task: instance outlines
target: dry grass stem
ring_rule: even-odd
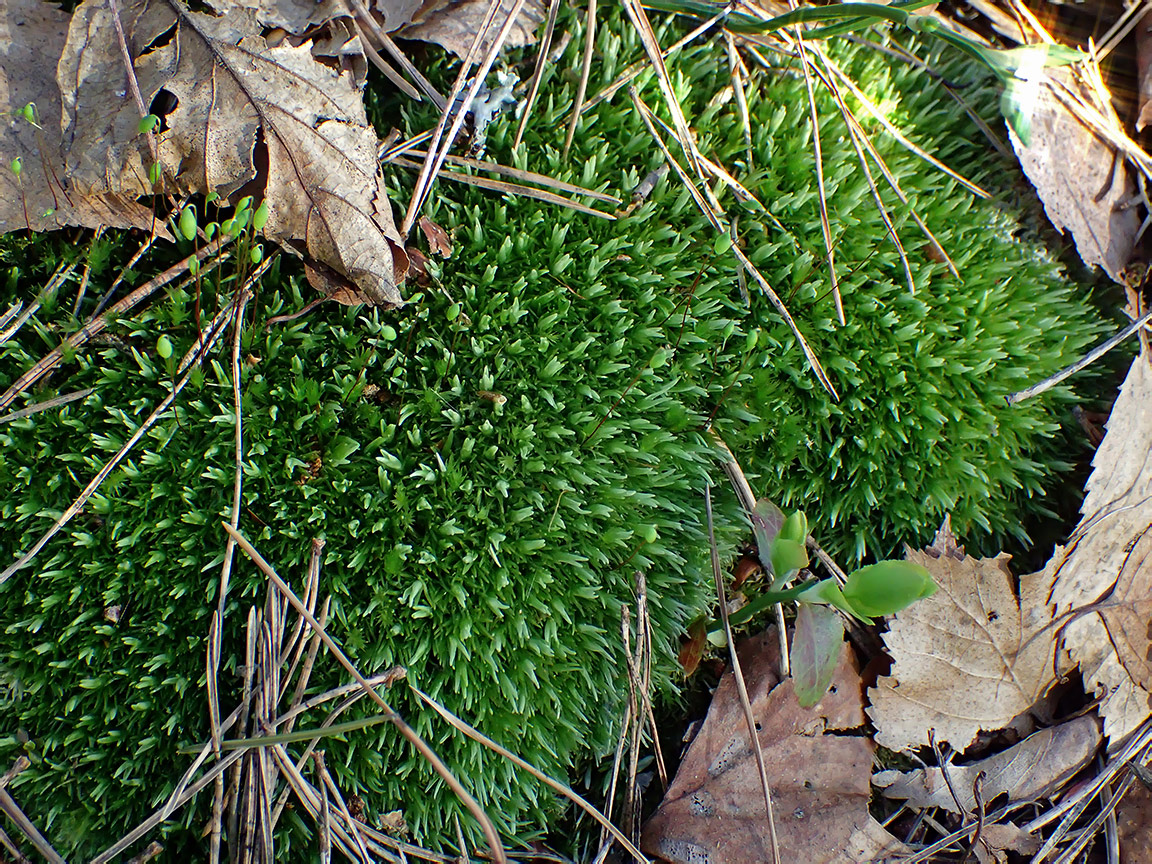
[[[23,326],[41,307],[43,302],[50,298],[71,275],[79,262],[73,261],[60,264],[49,279],[47,284],[30,306],[18,313],[14,322],[0,333],[0,345],[6,344]],[[0,408],[6,407],[7,403],[0,400]]]
[[[699,179],[703,178],[698,159],[699,154],[693,136],[670,81],[662,52],[657,39],[645,12],[639,0],[623,0],[624,7],[644,46],[672,119],[678,141],[693,172]]]
[[[0,424],[24,418],[48,410],[60,407],[75,401],[82,400],[95,391],[93,387],[58,396],[32,405],[0,417]]]
[[[616,216],[544,190],[456,172],[442,171],[440,176],[458,182],[501,193],[531,198],[611,221],[615,220]],[[414,169],[419,168],[419,164],[402,158],[395,158],[393,163],[402,167]]]
[[[94,317],[58,347],[46,355],[7,389],[0,397],[0,410],[7,409],[18,395],[57,366],[63,358],[65,350],[75,350],[107,327],[113,317],[119,317],[172,281],[187,273],[190,259],[202,261],[213,255],[226,243],[232,240],[227,237],[213,242],[198,252],[183,260],[135,290],[104,313]],[[203,266],[201,274],[208,272],[221,262],[214,258],[211,263]]]
[[[583,798],[566,785],[551,778],[520,757],[500,745],[455,715],[427,694],[410,684],[410,689],[422,700],[431,707],[453,726],[472,739],[502,756],[575,804],[609,832],[639,864],[649,864],[648,859],[615,825]]]
[[[834,247],[828,215],[818,112],[813,88],[811,62],[798,25],[795,29],[795,42],[804,79],[809,108],[812,137],[814,166],[816,173],[821,229],[826,251],[826,260],[837,317],[842,327],[846,324],[846,320],[834,260]],[[796,3],[792,0],[789,5],[794,8]]]
[[[521,183],[531,183],[576,195],[585,196],[604,202],[618,205],[622,203],[620,199],[607,193],[590,189],[539,173],[520,169],[498,163],[450,154],[445,158],[445,163],[489,172],[508,177]],[[405,152],[421,159],[427,155],[426,151],[409,149]]]
[[[549,56],[549,52],[552,42],[557,17],[560,6],[560,0],[550,0],[545,28],[539,43],[537,59],[527,95],[523,104],[523,109],[513,142],[513,149],[518,148],[522,142],[523,136],[538,94],[543,75]]]
[[[651,66],[650,62],[640,61],[629,66],[617,78],[590,100],[584,102],[580,109],[582,114],[604,101],[610,99],[621,89],[631,83],[638,76]],[[697,39],[701,35],[707,32],[727,15],[727,10],[712,17],[692,30],[662,53],[662,58],[666,59],[674,53]]]
[[[849,90],[873,118],[877,120],[887,133],[910,152],[955,180],[975,195],[987,199],[991,197],[988,192],[958,173],[912,142],[884,116],[884,114],[872,101],[831,58],[824,54],[822,60],[835,79]]]
[[[729,650],[732,671],[740,699],[761,783],[769,829],[773,864],[780,864],[780,856],[773,810],[772,797],[754,715],[753,715],[728,616],[727,604],[714,529],[710,485],[705,487],[705,505],[711,562],[718,602],[719,612]]]
[[[335,641],[329,636],[290,588],[252,545],[229,525],[224,523],[225,530],[233,536],[240,547],[266,576],[306,620],[340,664],[360,685],[364,691],[385,713],[389,720],[429,763],[477,820],[483,831],[494,861],[504,864],[507,859],[495,828],[480,806],[426,743],[388,704],[360,673],[346,656]]]
[[[1123,330],[1096,347],[1074,363],[1036,384],[1005,397],[1010,406],[1038,395],[1055,386],[1067,378],[1090,365],[1119,344],[1152,323],[1152,310],[1134,321]]]
[[[200,778],[186,787],[178,798],[171,798],[165,805],[158,809],[147,819],[94,859],[89,864],[106,864],[163,822],[168,816],[163,815],[166,811],[170,814],[193,798],[206,786],[240,760],[243,754],[239,752],[229,755],[214,765]]]
[[[466,78],[501,6],[501,0],[493,0],[478,30],[435,129],[429,148],[429,156],[425,159],[400,230],[401,235],[406,237],[414,224],[435,179],[439,174],[444,158],[452,146],[464,122],[468,110],[492,66],[498,53],[524,5],[525,0],[515,0],[496,37],[491,41],[489,48],[467,90],[466,95],[456,110],[457,100],[464,87]],[[447,136],[443,129],[449,125],[449,117],[451,121]]]
[[[18,830],[22,832],[39,854],[50,864],[66,864],[65,859],[57,853],[51,845],[22,810],[7,790],[0,787],[0,812],[4,813]]]
[[[190,372],[183,376],[173,389],[134,432],[125,443],[97,474],[44,535],[17,561],[0,573],[0,585],[16,572],[29,564],[44,547],[83,507],[86,502],[112,471],[117,467],[127,454],[168,409],[192,377]],[[225,329],[221,324],[212,331],[207,342],[197,356],[197,364],[201,363]]]
[[[733,246],[732,250],[740,262],[761,288],[788,324],[793,333],[797,338],[800,346],[811,368],[819,381],[834,399],[838,401],[839,397],[830,379],[827,375],[814,352],[808,344],[788,310],[771,286],[741,249],[737,246]]]
[[[562,152],[562,159],[567,159],[581,113],[581,109],[587,90],[595,44],[597,0],[588,0],[585,18],[584,49],[582,62],[581,73],[572,107],[572,114],[566,131],[565,140]]]

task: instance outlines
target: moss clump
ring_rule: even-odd
[[[711,235],[683,189],[664,182],[645,206],[614,223],[442,184],[430,216],[455,232],[456,254],[437,273],[439,281],[396,314],[325,307],[303,320],[264,331],[265,319],[303,304],[297,275],[271,276],[245,335],[247,444],[242,527],[282,574],[303,574],[312,537],[327,538],[323,585],[334,596],[331,630],[367,674],[399,662],[422,688],[542,769],[561,774],[610,746],[624,681],[616,633],[635,569],[646,571],[660,674],[667,679],[681,626],[704,607],[710,590],[699,493],[714,465],[704,429],[711,417],[769,494],[808,512],[815,532],[852,557],[925,532],[950,508],[961,525],[1009,526],[1057,462],[1045,449],[1064,390],[1009,411],[1002,395],[1061,366],[1092,337],[1092,316],[1041,252],[1012,242],[1012,222],[877,137],[890,166],[962,270],[962,283],[918,252],[911,253],[917,292],[911,295],[828,99],[823,136],[848,327],[834,326],[816,206],[802,82],[786,68],[760,79],[752,94],[755,165],[739,167],[744,147],[739,123],[710,99],[727,73],[723,53],[707,45],[674,61],[676,84],[706,154],[733,166],[772,214],[736,204],[746,251],[790,305],[843,397],[835,404],[818,388],[791,336],[762,296],[742,300],[731,256],[715,256]],[[206,738],[202,663],[232,485],[231,386],[224,366],[215,362],[168,417],[36,563],[0,588],[0,676],[20,689],[4,706],[0,764],[31,740],[38,762],[17,779],[17,796],[64,851],[88,854],[166,797],[185,765],[175,748]],[[85,403],[0,426],[1,549],[7,557],[27,548],[165,393],[169,377],[153,346],[167,332],[179,353],[194,340],[187,295],[176,293],[118,331],[119,343],[89,348],[69,365],[67,387],[98,386]],[[510,124],[489,131],[490,154],[625,196],[658,161],[649,137],[622,96],[586,117],[567,167],[555,153],[572,89],[553,81],[524,152],[509,154]],[[400,808],[423,841],[450,838],[457,805],[423,761],[381,726],[327,747],[338,781],[378,811]],[[513,837],[529,838],[558,810],[550,794],[442,725],[400,691],[394,700]],[[912,72],[893,75],[883,91],[920,124],[927,149],[947,150],[964,123],[934,103],[925,80]],[[222,702],[236,704],[243,615],[264,582],[245,564],[233,578]],[[0,385],[10,383],[55,336],[45,315],[38,340],[0,347]],[[601,84],[639,52],[615,24],[601,31]],[[204,803],[167,830],[193,843],[206,812]],[[884,73],[877,59],[861,52],[845,56],[857,79]],[[920,244],[905,212],[894,206],[907,246]],[[115,625],[102,615],[113,604],[129,610]],[[730,539],[740,526],[730,510],[721,525]],[[412,132],[430,124],[430,115],[411,116]],[[341,681],[330,666],[315,686]],[[658,103],[651,80],[641,92]]]

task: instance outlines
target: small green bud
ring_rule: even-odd
[[[173,348],[171,341],[167,335],[161,334],[157,340],[156,347],[157,354],[161,359],[166,360],[172,356]]]
[[[249,253],[250,260],[253,265],[259,264],[263,258],[263,251],[262,244],[256,244],[251,249]]]
[[[204,233],[207,240],[211,241],[220,225],[216,222],[212,222],[203,227]]]
[[[237,217],[249,209],[253,199],[252,196],[246,196],[241,199],[237,205],[236,212]]]
[[[782,539],[789,540],[804,544],[808,535],[808,526],[806,516],[802,511],[797,511],[785,519],[781,526],[777,535],[777,542]]]
[[[36,111],[34,102],[29,102],[19,112],[27,122],[36,125]]]
[[[10,167],[14,175],[19,178],[22,170],[22,161],[21,157],[16,157],[10,162]]]
[[[196,276],[200,271],[200,262],[198,258],[192,257],[194,258],[189,259],[189,263],[188,267],[190,275]]]
[[[205,197],[206,203],[211,203],[217,200],[220,197],[216,191],[209,191]]]
[[[162,164],[158,162],[149,167],[149,178],[151,185],[155,186],[159,184],[161,180],[163,171]]]
[[[381,329],[381,335],[384,340],[389,341],[395,341],[398,335],[396,330],[391,325],[384,325]]]
[[[779,537],[772,544],[771,561],[774,575],[778,580],[807,566],[809,561],[804,543]]]
[[[264,228],[268,221],[269,215],[269,210],[266,200],[257,209],[254,214],[252,223],[255,230],[260,232]]]
[[[641,526],[638,532],[640,537],[646,543],[650,544],[655,542],[658,538],[658,531],[656,526],[652,524],[648,524]]]
[[[907,561],[891,560],[860,568],[849,575],[842,591],[843,597],[860,617],[881,617],[893,614],[905,608],[915,601],[932,595],[938,589],[928,570],[923,566]]]
[[[219,224],[222,233],[231,236],[235,234],[235,219],[230,218]]]
[[[454,321],[459,317],[462,308],[460,303],[456,302],[451,305],[447,311],[446,316],[449,321]]]
[[[716,235],[714,242],[714,251],[717,256],[722,255],[730,250],[733,245],[731,235],[726,232]]]
[[[181,213],[179,219],[179,230],[181,235],[187,240],[191,241],[195,239],[197,231],[197,220],[195,208],[190,205],[184,208]]]
[[[157,127],[160,121],[158,116],[153,114],[149,114],[142,117],[138,125],[139,132],[145,134],[150,132]]]
[[[665,348],[661,348],[655,352],[649,364],[652,369],[658,369],[666,365],[673,352]]]

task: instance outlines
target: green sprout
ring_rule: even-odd
[[[832,607],[865,623],[897,613],[917,601],[932,596],[937,587],[926,567],[907,561],[889,560],[860,568],[849,574],[841,588],[833,577],[822,580],[811,579],[791,588],[781,587],[799,574],[808,563],[804,545],[807,535],[807,517],[799,510],[784,520],[774,504],[764,499],[757,504],[752,516],[758,554],[762,562],[771,562],[767,569],[774,577],[771,589],[760,592],[741,609],[729,615],[730,625],[743,624],[778,603],[795,602],[799,609],[790,659],[798,698],[802,707],[810,707],[818,702],[829,686],[843,637],[843,628],[838,618],[828,609],[815,609],[810,607]],[[723,641],[722,622],[714,621],[708,630]]]

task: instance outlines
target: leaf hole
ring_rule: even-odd
[[[159,132],[165,132],[168,128],[165,116],[175,110],[179,103],[178,98],[169,90],[161,88],[152,100],[149,106],[149,112],[160,119],[159,127],[154,131]]]
[[[168,46],[175,37],[177,30],[177,24],[175,21],[173,25],[161,33],[145,46],[140,55]],[[151,113],[157,113],[159,116],[159,112],[154,111]]]
[[[987,614],[987,619],[988,623],[992,623],[999,619],[998,612],[992,611]]]

